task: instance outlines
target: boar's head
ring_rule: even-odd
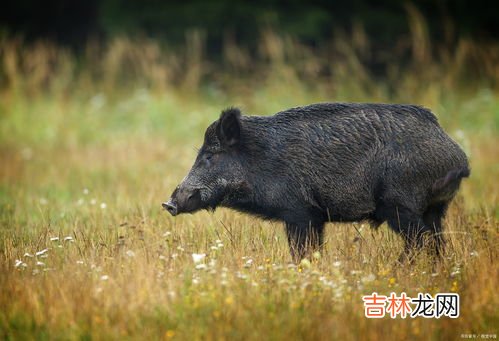
[[[192,213],[201,209],[209,209],[213,210],[219,205],[231,200],[235,200],[249,191],[249,187],[245,178],[241,149],[241,112],[237,109],[231,108],[222,112],[220,118],[209,126],[205,133],[204,142],[190,171],[181,183],[174,191],[170,199],[161,205],[174,216],[181,213]]]

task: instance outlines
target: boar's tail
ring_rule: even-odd
[[[457,190],[460,184],[462,178],[469,177],[470,171],[467,166],[462,168],[452,170],[447,173],[446,176],[439,179],[434,182],[432,189],[432,196],[434,200],[446,200],[451,199],[454,194]]]

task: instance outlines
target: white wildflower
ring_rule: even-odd
[[[50,241],[59,241],[59,237],[52,237],[51,236]]]
[[[248,279],[248,276],[245,274],[240,272],[236,272],[236,277],[241,279],[244,280]]]
[[[202,253],[200,254],[194,253],[192,254],[192,258],[195,264],[196,263],[201,263],[199,262],[203,261],[206,256],[206,254]]]
[[[35,253],[35,256],[41,256],[47,253],[48,251],[47,247],[46,249],[44,249]]]
[[[135,257],[135,252],[131,250],[127,250],[129,251],[126,251],[126,255],[131,258]]]
[[[109,276],[107,275],[102,275],[100,278],[101,281],[107,281],[109,278]]]
[[[375,275],[371,273],[371,274],[368,275],[361,278],[361,281],[365,283],[371,282],[375,280],[376,279]]]
[[[106,209],[107,205],[107,204],[103,202],[100,204],[100,208],[102,209]]]
[[[197,264],[195,267],[195,269],[200,270],[205,270],[207,269],[207,265],[202,263],[201,264]]]

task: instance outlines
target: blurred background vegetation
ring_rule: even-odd
[[[61,46],[78,55],[78,66],[95,63],[87,57],[99,59],[103,48],[117,39],[125,37],[136,46],[138,41],[146,44],[145,50],[138,48],[136,52],[124,51],[123,40],[114,53],[129,53],[128,58],[141,57],[143,63],[149,63],[151,58],[159,58],[171,65],[171,61],[162,57],[164,52],[180,51],[187,48],[191,58],[197,58],[196,54],[202,54],[202,60],[210,66],[203,71],[202,78],[211,79],[220,69],[252,73],[259,60],[299,58],[305,65],[301,69],[312,77],[325,76],[331,73],[329,65],[344,57],[355,57],[355,61],[378,80],[393,76],[394,68],[417,62],[423,66],[433,57],[446,66],[453,60],[466,66],[467,79],[495,81],[490,75],[497,76],[490,63],[498,61],[497,42],[499,35],[499,4],[495,1],[437,1],[423,0],[410,2],[394,0],[368,1],[364,0],[260,1],[224,0],[202,1],[152,1],[101,0],[77,1],[52,0],[42,2],[22,0],[5,3],[0,14],[0,36],[3,40],[22,37],[23,44],[44,41]],[[294,46],[293,51],[281,51],[279,43]],[[284,39],[277,43],[268,32]],[[321,63],[313,63],[317,58]],[[2,75],[5,80],[5,70]]]
[[[455,44],[457,38],[466,35],[480,40],[495,39],[499,31],[497,20],[499,6],[496,1],[445,0],[441,1],[422,0],[410,2],[394,0],[380,0],[375,2],[363,0],[342,0],[328,1],[322,0],[300,1],[257,0],[249,2],[240,0],[143,1],[105,0],[74,1],[52,0],[42,2],[27,0],[22,0],[4,4],[0,17],[3,28],[7,33],[21,33],[30,39],[46,38],[77,47],[90,38],[99,39],[122,35],[154,37],[175,45],[182,44],[186,30],[195,28],[206,31],[210,54],[221,53],[224,40],[229,38],[249,47],[257,48],[261,27],[271,27],[279,32],[285,32],[310,45],[318,46],[327,42],[336,29],[348,30],[354,25],[363,24],[372,37],[371,42],[377,47],[392,47],[396,41],[409,33],[406,17],[408,6],[415,6],[428,23],[428,34],[435,43]]]

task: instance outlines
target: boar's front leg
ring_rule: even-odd
[[[302,223],[286,222],[285,227],[291,254],[294,262],[298,263],[306,256],[320,249],[323,243],[323,239],[324,223]]]

